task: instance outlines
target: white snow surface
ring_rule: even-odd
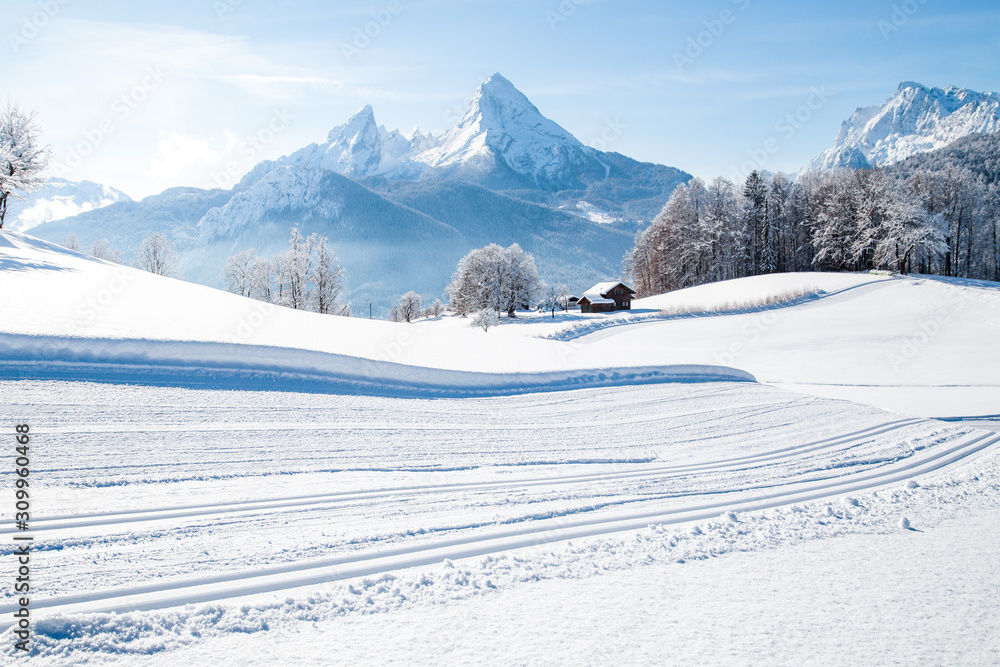
[[[859,108],[842,125],[834,146],[815,158],[803,171],[827,170],[842,167],[866,167],[891,165],[913,155],[942,148],[967,135],[1000,131],[1000,94],[993,92],[982,93],[958,87],[930,88],[914,82],[902,82],[895,93],[884,104]]]
[[[31,317],[11,317],[0,330],[0,348],[15,359],[52,358],[81,370],[86,359],[101,359],[121,369],[150,364],[176,375],[176,367],[199,365],[227,373],[254,372],[270,377],[285,371],[303,382],[323,378],[396,388],[408,385],[461,392],[538,387],[594,386],[675,376],[755,379],[825,396],[859,400],[916,416],[965,417],[1000,415],[1000,359],[994,350],[995,332],[1000,329],[1000,287],[994,283],[925,277],[888,278],[863,274],[782,274],[709,285],[633,302],[635,311],[608,315],[519,318],[487,333],[471,327],[467,318],[445,317],[407,325],[356,318],[329,317],[272,306],[215,290],[95,260],[13,232],[3,234],[1,281],[8,313],[29,312]],[[724,313],[663,315],[656,309],[697,307]],[[784,305],[756,307],[770,297],[806,293]]]
[[[38,663],[261,664],[280,658],[302,664],[407,662],[682,663],[995,662],[999,649],[995,613],[1000,472],[995,334],[1000,328],[1000,284],[915,277],[809,274],[769,276],[641,300],[645,311],[604,315],[520,316],[484,333],[457,316],[399,324],[292,311],[95,260],[5,229],[0,235],[0,389],[9,418],[32,424],[33,655]],[[915,407],[919,393],[939,416],[979,416],[975,422],[928,420],[917,408],[896,413],[874,407],[888,395]],[[12,591],[6,587],[0,611],[4,655],[13,656]],[[13,531],[10,505],[0,508],[0,533]],[[14,473],[0,470],[4,488]]]

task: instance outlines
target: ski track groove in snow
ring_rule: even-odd
[[[477,536],[465,537],[303,563],[295,563],[179,581],[35,600],[32,607],[68,614],[76,613],[146,611],[194,603],[200,603],[288,589],[437,563],[445,559],[456,560],[565,540],[602,535],[645,527],[650,524],[669,525],[717,517],[720,513],[752,511],[872,490],[916,476],[935,472],[987,449],[1000,442],[1000,435],[981,431],[975,431],[962,437],[958,443],[888,465],[880,470],[810,481],[772,487],[776,491],[763,496],[747,497],[738,489],[728,490],[726,499],[665,510],[631,512],[615,517],[589,516],[558,520],[556,525],[528,525]],[[8,604],[0,608],[0,614],[9,617],[16,607]],[[11,623],[3,622],[0,629],[6,629]]]
[[[919,419],[905,419],[796,446],[748,456],[721,460],[709,463],[661,467],[634,471],[537,478],[476,483],[402,487],[245,501],[212,505],[178,506],[109,513],[80,514],[33,518],[32,531],[41,532],[101,525],[111,525],[178,518],[198,517],[237,512],[253,512],[280,508],[289,512],[312,505],[367,499],[468,491],[586,483],[621,479],[642,478],[736,469],[755,464],[783,459],[792,454],[800,455],[838,446],[921,422]],[[16,534],[17,530],[2,528],[0,535]]]

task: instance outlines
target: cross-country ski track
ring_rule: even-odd
[[[527,547],[642,528],[650,524],[666,525],[710,519],[726,512],[741,513],[795,503],[835,498],[851,493],[863,493],[941,470],[999,443],[1000,435],[976,430],[915,455],[859,473],[848,469],[841,474],[824,474],[773,485],[711,489],[671,499],[682,504],[669,509],[650,507],[619,511],[609,516],[599,513],[532,521],[524,525],[464,537],[438,539],[422,544],[196,578],[37,600],[36,607],[50,613],[65,614],[154,610],[195,603],[204,603],[366,576],[391,571],[480,556]],[[668,467],[635,472],[520,480],[496,484],[456,484],[437,487],[385,489],[344,495],[340,499],[371,499],[389,496],[452,493],[464,491],[544,485],[573,484],[642,476],[667,478],[673,474],[744,470],[779,459],[789,463],[821,449],[852,447],[872,437],[889,433],[920,420],[901,420],[889,424],[778,451],[700,465]],[[337,501],[337,493],[320,498],[275,500],[183,509],[175,508],[103,516],[65,517],[38,522],[39,533],[88,525],[102,525],[109,531],[124,523],[198,516],[205,517],[227,512],[261,511],[279,508],[289,511],[300,510],[311,504]],[[6,604],[0,611],[6,616],[16,608]]]

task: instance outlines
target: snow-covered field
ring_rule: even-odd
[[[485,333],[452,316],[406,325],[293,312],[91,259],[6,231],[0,237],[0,385],[5,421],[32,424],[33,638],[41,664],[128,662],[166,664],[305,662],[691,663],[995,663],[1000,657],[996,607],[1000,495],[1000,354],[1000,285],[937,279],[818,274],[770,276],[698,288],[639,302],[630,314],[525,316]],[[11,656],[13,593],[5,580],[0,633]],[[13,500],[1,505],[4,555],[11,552]],[[15,479],[7,466],[0,473],[5,490]],[[787,302],[763,305],[787,293],[800,295]]]

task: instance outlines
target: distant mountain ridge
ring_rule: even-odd
[[[844,167],[865,168],[888,166],[915,155],[943,148],[969,134],[1000,132],[1000,94],[992,92],[982,93],[959,87],[931,88],[908,81],[900,84],[896,92],[884,104],[859,108],[843,123],[834,145],[811,161],[803,171],[825,170]]]
[[[650,220],[658,213],[676,186],[690,179],[690,175],[674,168],[636,161],[616,153],[605,153],[587,146],[555,122],[545,117],[529,99],[500,74],[494,74],[481,85],[463,117],[439,138],[416,130],[408,137],[377,124],[373,109],[368,105],[328,134],[326,142],[311,145],[273,163],[331,170],[357,180],[372,177],[404,181],[464,181],[541,204],[552,206],[593,221],[630,220]],[[632,187],[644,188],[637,199],[654,201],[636,207]]]
[[[27,231],[44,223],[69,217],[110,205],[117,202],[132,202],[131,198],[123,192],[109,186],[88,181],[75,182],[60,178],[51,178],[42,188],[20,199],[10,198],[4,226],[17,231]]]
[[[635,161],[617,153],[604,153],[585,145],[543,114],[508,81],[498,74],[484,82],[457,125],[437,138],[414,130],[409,137],[379,125],[369,105],[329,132],[325,142],[313,144],[282,158],[256,164],[232,190],[173,189],[138,202],[123,202],[35,228],[34,234],[59,243],[68,233],[76,233],[85,250],[101,237],[130,257],[146,234],[157,230],[172,238],[181,256],[180,270],[183,278],[218,287],[224,286],[222,271],[227,257],[252,246],[262,255],[274,254],[286,245],[290,226],[326,235],[345,268],[348,300],[372,304],[383,313],[400,294],[412,288],[430,298],[442,296],[459,258],[470,250],[492,242],[517,243],[534,254],[543,279],[580,290],[599,280],[618,278],[635,229],[657,215],[676,187],[692,176],[674,168]]]

